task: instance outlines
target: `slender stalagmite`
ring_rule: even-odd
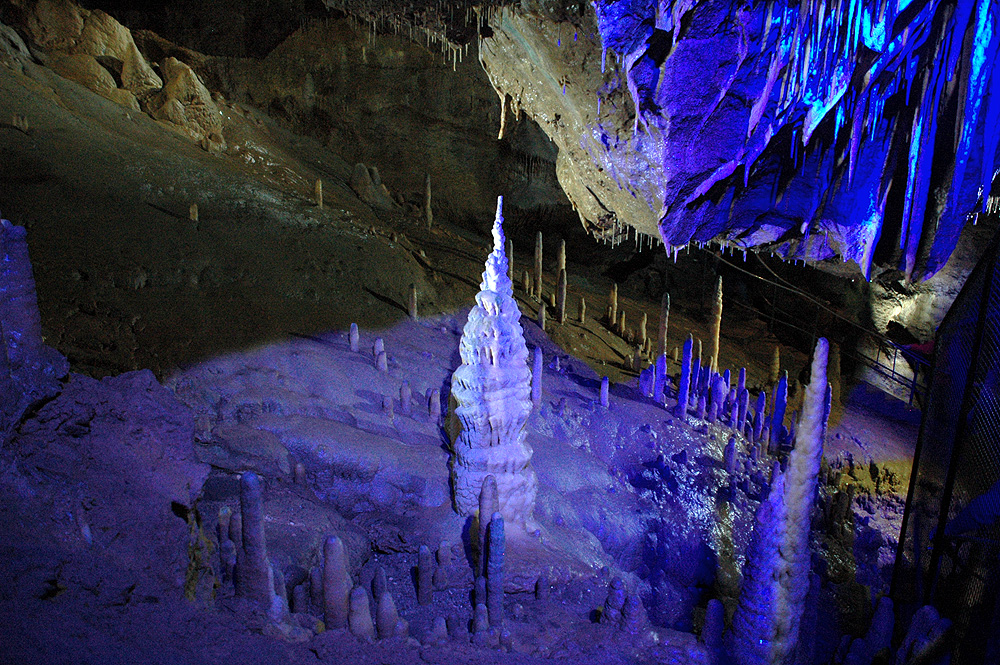
[[[709,366],[711,371],[718,372],[719,363],[720,341],[723,299],[723,293],[722,276],[720,275],[717,280],[711,318],[710,347],[710,362]]]
[[[769,385],[773,387],[777,384],[780,378],[780,345],[775,345],[769,375]]]
[[[356,323],[352,323],[350,327],[349,338],[350,346],[350,350],[355,353],[359,351],[359,331],[358,327]]]
[[[487,537],[486,577],[487,589],[486,597],[489,625],[494,628],[499,628],[504,623],[503,610],[503,583],[505,540],[504,519],[499,511],[493,513],[489,525]]]
[[[754,443],[758,443],[762,437],[765,426],[765,412],[767,397],[766,391],[761,390],[758,394],[754,413],[753,424],[753,439]]]
[[[241,545],[238,549],[236,589],[239,595],[269,605],[273,591],[270,586],[268,574],[269,566],[265,541],[262,490],[260,479],[254,472],[248,472],[241,476],[240,485]]]
[[[601,382],[600,393],[600,402],[601,406],[607,408],[609,405],[609,377],[603,377]]]
[[[424,214],[428,229],[432,228],[433,222],[433,216],[431,200],[432,193],[431,186],[431,176],[428,172],[425,176],[424,208]]]
[[[319,209],[323,209],[324,205],[323,188],[323,184],[321,179],[316,179],[314,186],[314,203]]]
[[[811,520],[816,501],[816,490],[821,464],[828,385],[827,372],[829,344],[825,338],[818,338],[814,351],[809,384],[804,395],[802,412],[798,420],[796,444],[788,458],[784,492],[785,516],[780,547],[781,558],[774,579],[778,581],[777,602],[782,611],[776,613],[776,632],[782,639],[771,647],[780,656],[773,662],[783,662],[795,649],[807,593],[809,589],[810,561],[809,535]]]
[[[697,339],[695,342],[694,350],[696,354],[693,361],[692,372],[692,377],[691,388],[693,393],[697,396],[700,390],[702,370],[702,355],[703,347],[701,339]]]
[[[618,314],[619,317],[617,327],[617,331],[623,338],[626,334],[626,315],[624,309],[621,309]]]
[[[557,270],[566,270],[566,241],[561,239],[557,257]]]
[[[657,356],[665,355],[667,346],[667,336],[670,308],[670,297],[669,293],[665,292],[661,299],[660,319],[658,335],[658,339]]]
[[[542,233],[539,231],[536,236],[536,242],[534,260],[534,276],[535,300],[542,300],[543,296],[543,279],[542,275],[543,251],[543,242]]]
[[[417,306],[417,293],[415,283],[410,285],[408,300],[408,314],[411,319],[415,321],[418,317]]]
[[[579,310],[578,314],[579,322],[583,325],[586,321],[586,302],[585,297],[581,296],[579,304]]]
[[[378,566],[375,571],[371,584],[372,598],[380,598],[386,591],[388,587],[387,576],[384,567]]]
[[[362,640],[370,642],[375,639],[375,628],[373,624],[368,596],[364,589],[356,586],[349,594],[349,629],[351,633]]]
[[[391,595],[388,591],[384,591],[377,596],[376,605],[376,628],[379,639],[385,639],[395,635],[396,626],[399,621],[398,612]]]
[[[489,522],[492,515],[499,511],[498,489],[495,476],[489,475],[484,478],[479,497],[479,509],[477,514],[478,530],[478,537],[476,548],[478,553],[476,573],[477,577],[485,573],[488,543],[487,538]]]
[[[346,551],[342,540],[336,536],[329,536],[324,545],[323,590],[324,612],[324,621],[327,628],[342,628],[347,626],[349,614],[349,598],[353,584],[348,569],[348,560]]]
[[[737,413],[736,424],[735,426],[738,432],[743,433],[745,429],[749,405],[749,391],[745,388],[743,388],[738,391]]]
[[[434,562],[433,555],[427,545],[420,545],[418,552],[417,579],[417,592],[419,605],[427,605],[431,603],[433,595],[433,582]]]
[[[191,203],[189,210],[189,217],[190,221],[194,221],[195,222],[199,221],[199,209],[197,203]]]
[[[609,299],[609,327],[614,328],[617,322],[618,316],[618,286],[616,282],[611,288]]]
[[[636,342],[640,347],[644,347],[647,339],[647,316],[646,312],[643,312],[640,319],[638,335]]]
[[[787,403],[788,386],[787,373],[786,371],[779,380],[774,395],[774,404],[770,432],[770,442],[773,447],[782,444],[781,433],[785,415]]]
[[[408,381],[404,380],[400,388],[400,412],[404,415],[409,415],[411,411],[412,394],[412,390],[409,385]]]
[[[537,321],[538,325],[542,331],[546,331],[546,304],[542,301],[539,305]]]
[[[658,404],[662,404],[665,396],[666,368],[666,356],[661,354],[655,360],[654,366],[653,395],[653,400]]]
[[[681,369],[680,383],[678,387],[678,401],[675,413],[675,416],[682,421],[686,420],[688,404],[690,400],[690,391],[692,379],[693,353],[693,340],[690,334],[684,344]]]
[[[566,323],[566,302],[567,276],[565,268],[559,270],[559,278],[557,296],[558,319],[560,324]]]
[[[531,280],[529,271],[525,269],[522,273],[522,288],[525,293],[526,297],[531,297],[533,292],[532,291]]]
[[[430,391],[430,396],[428,399],[428,412],[430,417],[433,422],[438,423],[441,417],[441,412],[440,389],[436,388]]]

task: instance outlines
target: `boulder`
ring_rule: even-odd
[[[223,424],[213,428],[211,439],[207,444],[197,445],[195,449],[198,460],[218,468],[238,473],[246,471],[254,471],[268,478],[290,476],[291,470],[288,450],[281,442],[278,436],[271,432],[240,424]]]
[[[99,10],[89,11],[67,0],[21,0],[13,4],[20,6],[22,20],[20,26],[31,40],[45,51],[70,55],[87,55],[103,61],[120,73],[120,86],[116,80],[116,86],[125,89],[140,99],[161,88],[162,82],[138,50],[129,30],[109,15]],[[80,68],[80,60],[75,67]]]
[[[146,108],[150,115],[172,129],[188,136],[194,140],[202,142],[202,147],[210,151],[224,150],[225,144],[222,134],[222,113],[212,98],[211,94],[193,70],[186,64],[172,57],[167,57],[161,64],[161,71],[164,75],[165,83],[162,89],[150,97],[146,103]]]
[[[129,91],[140,99],[160,89],[163,83],[140,53],[132,37],[130,31],[104,12],[97,10],[87,14],[83,27],[72,53],[92,55],[96,58],[106,58],[119,61],[121,68],[121,87]]]
[[[76,82],[105,98],[129,108],[138,111],[140,107],[135,95],[129,90],[118,88],[112,74],[91,55],[56,53],[51,56],[48,62],[49,67],[61,76]]]
[[[377,168],[373,167],[369,168],[364,163],[357,163],[353,170],[350,183],[351,188],[362,201],[375,208],[384,209],[393,209],[398,207],[393,200],[387,188],[381,181]]]

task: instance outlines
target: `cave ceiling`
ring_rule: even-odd
[[[558,178],[586,228],[599,237],[618,242],[631,234],[662,241],[670,253],[690,243],[718,242],[734,250],[769,251],[788,259],[828,265],[845,264],[868,278],[875,262],[894,267],[915,282],[936,274],[952,254],[963,228],[997,201],[990,197],[1000,133],[1000,76],[993,75],[998,54],[1000,7],[990,0],[769,0],[745,3],[704,0],[598,0],[593,3],[525,2],[507,5],[326,2],[327,6],[363,15],[377,24],[409,23],[457,46],[476,38],[481,61],[504,107],[502,126],[525,114],[535,120],[559,147]],[[478,17],[478,38],[464,28],[471,13]]]

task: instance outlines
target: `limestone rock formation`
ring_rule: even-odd
[[[493,230],[494,248],[487,261],[476,306],[471,309],[460,342],[461,363],[452,376],[452,393],[458,404],[455,413],[462,426],[453,444],[452,470],[455,508],[461,515],[475,515],[481,486],[486,476],[494,475],[499,491],[500,510],[505,520],[521,523],[530,518],[537,489],[537,479],[530,463],[532,449],[526,441],[525,424],[532,408],[530,393],[531,374],[527,366],[528,353],[519,321],[520,316],[508,274],[502,223],[502,197],[499,197]]]
[[[109,15],[99,10],[89,11],[68,0],[14,0],[13,4],[21,10],[23,19],[19,25],[33,42],[49,53],[77,56],[88,56],[111,72],[117,74],[121,82],[120,88],[140,100],[162,87],[162,82],[140,53],[129,30]],[[127,97],[122,94],[122,100],[127,102]]]
[[[222,134],[222,116],[210,93],[192,69],[186,64],[172,57],[166,57],[160,66],[165,79],[164,87],[150,98],[147,105],[150,115],[156,119],[165,122],[168,126],[198,142],[207,150],[211,152],[225,150],[225,144]]]
[[[490,14],[490,36],[481,40],[480,59],[505,108],[534,118],[559,148],[556,175],[587,228],[600,237],[619,238],[624,223],[673,247],[716,239],[744,248],[762,245],[786,258],[852,261],[868,276],[877,240],[894,234],[898,249],[890,260],[915,281],[935,273],[948,260],[969,212],[985,210],[994,168],[1000,102],[977,97],[997,85],[994,63],[1000,50],[995,13],[986,2],[928,3],[905,10],[908,3],[887,3],[880,13],[859,2],[731,4],[698,0],[602,0],[572,12],[527,3]],[[953,148],[935,151],[935,137],[953,136]],[[940,118],[936,110],[949,105],[962,110]],[[901,216],[902,229],[882,221]],[[905,106],[889,100],[905,91]],[[980,47],[962,49],[976,40]]]
[[[60,381],[69,371],[68,362],[63,356],[43,343],[33,275],[29,259],[25,228],[0,219],[0,338],[2,345],[0,356],[0,445],[7,441],[23,415],[31,406],[58,393],[60,389]]]
[[[95,92],[105,98],[136,111],[141,110],[134,94],[128,90],[118,87],[113,75],[91,55],[80,53],[56,53],[51,56],[48,63],[53,70],[65,78],[72,80]]]
[[[362,163],[357,163],[352,171],[350,186],[361,200],[375,208],[386,210],[398,208],[382,180],[376,167],[369,167]]]
[[[172,57],[166,57],[160,64],[163,81],[140,52],[131,32],[112,17],[99,10],[89,11],[68,0],[17,0],[13,4],[19,7],[19,26],[40,50],[41,60],[59,74],[118,104],[134,110],[143,110],[156,120],[196,141],[207,151],[214,152],[225,150],[222,128],[222,115],[208,90],[190,66]]]

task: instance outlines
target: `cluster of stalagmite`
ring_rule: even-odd
[[[519,321],[520,316],[509,277],[502,222],[502,200],[501,196],[493,228],[494,249],[487,259],[477,303],[470,311],[459,346],[462,363],[452,375],[452,393],[457,403],[454,412],[461,424],[461,430],[453,444],[452,470],[455,508],[461,515],[474,515],[478,508],[480,490],[486,476],[493,475],[497,482],[501,515],[508,521],[522,523],[530,517],[537,489],[537,479],[530,463],[532,451],[526,440],[525,424],[532,408],[531,393],[531,373],[527,366],[528,353]]]

